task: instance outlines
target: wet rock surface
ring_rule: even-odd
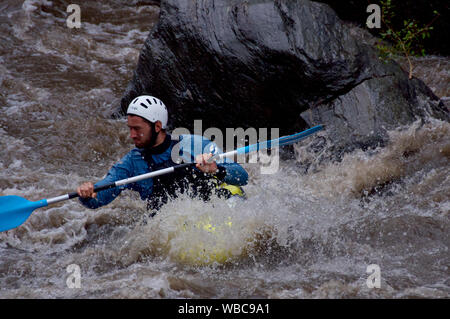
[[[410,79],[398,64],[381,62],[374,48],[342,22],[328,5],[307,0],[287,1],[274,1],[256,0],[252,1],[220,0],[194,2],[186,0],[161,0],[160,21],[151,31],[141,52],[137,67],[122,99],[120,113],[124,114],[129,103],[135,96],[146,93],[160,97],[168,106],[170,114],[170,127],[184,127],[191,130],[195,119],[203,119],[203,128],[216,127],[223,129],[227,127],[279,127],[282,135],[289,134],[320,123],[327,125],[328,134],[337,149],[344,150],[378,145],[384,141],[386,130],[415,121],[419,117],[436,117],[448,121],[449,115],[446,107],[420,79]]]

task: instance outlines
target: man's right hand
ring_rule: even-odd
[[[77,192],[80,197],[83,198],[95,198],[97,194],[98,193],[94,193],[94,186],[92,182],[88,182],[84,183],[77,188]]]

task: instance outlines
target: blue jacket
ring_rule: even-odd
[[[150,154],[146,153],[145,149],[134,148],[109,170],[105,178],[95,184],[95,186],[100,186],[123,179],[143,174],[160,169],[177,165],[177,159],[187,163],[194,163],[196,155],[204,153],[210,153],[214,154],[222,152],[215,143],[198,135],[180,135],[179,142],[170,140],[170,135],[166,135],[165,147],[155,154]],[[108,204],[112,201],[125,189],[130,189],[138,192],[142,200],[150,200],[157,185],[152,177],[142,181],[129,184],[102,191],[98,193],[96,198],[79,198],[80,202],[85,206],[89,208],[94,209]],[[242,186],[247,184],[248,178],[247,172],[238,164],[228,159],[216,163],[221,173],[219,180],[228,184]],[[166,179],[175,178],[172,173],[165,176]],[[201,173],[196,167],[195,169],[197,173]]]

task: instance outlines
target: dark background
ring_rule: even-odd
[[[397,23],[393,26],[400,30],[403,26],[403,21],[409,19],[414,19],[421,25],[428,25],[436,15],[432,14],[434,10],[438,11],[440,15],[433,23],[434,30],[430,33],[431,37],[423,41],[426,54],[431,54],[447,56],[450,55],[450,47],[449,34],[450,28],[449,5],[449,0],[391,0],[393,7],[393,11],[397,14],[393,22]],[[354,22],[358,25],[367,29],[374,35],[379,36],[380,29],[369,29],[366,25],[366,20],[371,13],[366,12],[367,6],[372,3],[380,5],[380,1],[362,0],[349,0],[345,1],[339,0],[316,0],[316,2],[326,3],[331,6],[342,20]]]

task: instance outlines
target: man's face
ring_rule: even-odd
[[[127,124],[130,130],[130,136],[134,143],[137,148],[143,148],[149,144],[151,140],[151,128],[148,122],[141,117],[132,115],[128,115]]]

